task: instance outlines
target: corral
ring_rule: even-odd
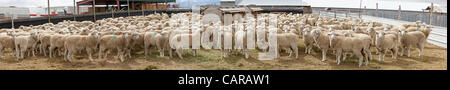
[[[424,70],[433,69],[442,70],[447,68],[447,49],[433,45],[425,43],[424,49],[421,56],[418,49],[414,45],[411,49],[411,57],[408,57],[408,52],[403,56],[399,56],[395,59],[390,58],[392,52],[387,52],[386,57],[383,61],[379,61],[379,54],[376,54],[377,49],[382,50],[376,47],[375,43],[371,43],[370,48],[363,48],[358,50],[369,50],[371,54],[371,58],[370,63],[366,66],[358,67],[358,63],[357,53],[352,57],[348,57],[346,61],[341,61],[340,65],[336,64],[336,55],[340,51],[334,52],[332,48],[325,52],[325,59],[321,50],[325,47],[317,47],[320,42],[315,39],[311,53],[307,54],[303,52],[306,48],[303,40],[307,34],[312,34],[317,31],[324,32],[323,35],[328,35],[332,32],[348,31],[357,33],[358,30],[368,33],[372,29],[377,29],[375,33],[393,31],[398,38],[402,37],[403,33],[414,32],[421,32],[427,38],[428,34],[426,32],[430,27],[423,23],[407,24],[397,26],[375,22],[363,22],[362,20],[354,18],[333,18],[310,14],[278,14],[277,34],[296,34],[298,40],[293,40],[296,44],[297,49],[284,49],[280,52],[280,57],[274,60],[262,61],[258,59],[259,52],[265,52],[265,50],[253,49],[248,50],[248,59],[238,50],[223,50],[228,54],[225,58],[220,50],[208,50],[204,49],[196,50],[194,55],[190,53],[195,51],[191,49],[180,53],[184,58],[182,59],[178,58],[176,53],[172,59],[166,54],[161,53],[170,53],[174,47],[168,45],[169,41],[173,39],[171,34],[177,28],[179,28],[193,34],[194,28],[188,27],[199,23],[189,23],[190,19],[185,17],[202,16],[194,13],[178,13],[176,14],[151,14],[144,17],[140,16],[113,18],[105,18],[96,22],[85,21],[81,22],[64,21],[57,24],[47,24],[31,26],[23,26],[17,29],[2,29],[2,36],[9,37],[28,36],[32,37],[33,33],[37,33],[40,41],[35,43],[30,44],[30,48],[22,52],[26,52],[24,60],[16,60],[17,42],[15,47],[7,48],[3,49],[6,43],[2,43],[3,58],[0,62],[0,69],[44,69],[57,70],[74,69],[78,70],[91,69],[158,70],[189,70],[193,69],[220,70],[350,70],[354,69],[373,70]],[[47,40],[42,40],[45,35],[56,38],[64,39],[64,47],[56,49],[56,57],[49,58],[46,46],[41,45]],[[98,50],[102,48],[102,41],[104,38],[106,42],[112,42],[105,45],[112,48],[111,55],[105,59],[98,59]],[[91,37],[99,40],[93,40],[92,44],[99,44],[99,48],[95,46],[88,50],[89,45],[69,45],[74,44],[85,43]],[[142,46],[147,40],[138,40],[145,37],[150,37],[150,49]],[[200,24],[203,33],[206,28],[211,27],[211,24]],[[337,36],[345,39],[356,36],[346,36],[354,33],[343,33],[343,36]],[[66,37],[71,37],[80,39],[73,42],[67,42]],[[299,50],[298,58],[289,54],[296,50]],[[264,33],[268,33],[272,27],[264,27]],[[370,56],[368,53],[360,52],[365,57]],[[342,54],[346,55],[350,53],[344,49]],[[400,38],[397,47],[403,45]],[[92,56],[87,55],[91,49],[93,50]],[[148,56],[145,55],[147,49],[154,52],[149,52]],[[65,60],[73,57],[68,56],[74,56],[71,62]],[[66,54],[65,51],[72,52],[73,55]],[[37,56],[27,56],[30,52]],[[416,28],[412,31],[406,31],[410,28]],[[371,42],[375,42],[377,39],[371,38]],[[256,25],[261,18],[256,18]],[[123,40],[112,41],[123,37]],[[374,36],[366,35],[372,37],[378,37],[378,33]],[[57,37],[57,35],[66,35],[63,37]],[[325,38],[333,39],[335,38],[326,36]],[[329,40],[325,45],[331,45]],[[120,45],[120,47],[112,46],[114,44]],[[284,42],[291,42],[289,41],[279,41],[279,43]],[[243,32],[248,32],[246,27]],[[258,31],[257,27],[252,27]],[[106,54],[110,51],[106,50]],[[108,35],[111,35],[108,40]]]

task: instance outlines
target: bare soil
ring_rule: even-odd
[[[369,65],[367,66],[358,67],[358,62],[356,57],[351,57],[346,60],[341,62],[341,65],[337,65],[335,61],[335,55],[328,53],[327,56],[327,60],[323,62],[321,60],[321,52],[318,48],[314,47],[312,54],[305,54],[304,52],[305,48],[303,43],[299,41],[299,59],[295,59],[294,57],[288,57],[288,53],[282,53],[280,59],[264,61],[257,60],[258,54],[257,56],[258,50],[250,50],[250,59],[245,59],[243,54],[235,55],[230,55],[224,58],[220,58],[219,50],[200,50],[198,56],[193,56],[191,50],[184,50],[184,59],[175,58],[169,58],[167,51],[165,57],[159,57],[159,52],[153,51],[151,56],[144,56],[142,51],[134,53],[132,58],[121,63],[115,53],[110,53],[108,60],[97,60],[97,55],[94,55],[95,62],[91,62],[87,59],[87,55],[81,54],[76,55],[75,60],[71,62],[64,61],[62,57],[50,58],[42,55],[38,55],[34,57],[26,57],[24,60],[16,61],[9,49],[4,54],[4,58],[0,60],[0,70],[447,70],[447,49],[436,46],[431,44],[427,44],[424,51],[423,56],[419,57],[417,48],[411,49],[411,53],[412,57],[402,56],[395,60],[391,58],[390,51],[386,56],[384,61],[378,61],[378,55],[372,50],[374,60],[370,61]]]

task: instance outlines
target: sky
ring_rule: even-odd
[[[444,0],[362,0],[362,7],[367,6],[365,7],[374,9],[375,7],[375,3],[379,3],[379,8],[382,9],[390,9],[397,10],[399,5],[403,6],[402,7],[402,10],[411,10],[415,11],[420,10],[424,8],[429,5],[431,4],[429,3],[423,3],[426,2],[431,2],[429,1],[438,2],[447,2]],[[359,8],[359,4],[360,0],[303,0],[303,1],[308,3],[309,4],[313,7],[342,7]],[[7,7],[7,6],[26,7],[36,7],[40,6],[45,7],[47,6],[47,0],[0,0],[0,6]],[[220,5],[220,0],[176,0],[180,7],[188,7],[188,1],[191,1],[191,5],[195,6],[196,5],[200,5],[213,4]],[[50,0],[51,6],[72,6],[73,4],[73,0]],[[83,0],[76,0],[77,2]],[[330,3],[323,3],[325,2],[332,2]],[[439,4],[434,4],[437,5]]]

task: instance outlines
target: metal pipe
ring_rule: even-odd
[[[130,7],[129,0],[127,0],[127,11],[129,17],[130,15]]]
[[[96,13],[95,2],[97,1],[93,0],[93,4],[92,4],[94,15],[94,22],[96,22]]]
[[[48,1],[48,23],[51,23],[51,19],[50,10],[50,0],[46,0]]]
[[[74,5],[73,3],[73,17],[75,22],[76,20],[76,13],[75,15],[76,10],[76,6],[75,5],[76,1],[74,0],[73,1]]]

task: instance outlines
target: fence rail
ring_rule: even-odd
[[[447,13],[445,13],[433,12],[432,17],[431,19],[430,17],[430,13],[427,11],[405,11],[391,10],[387,10],[377,9],[379,10],[373,9],[361,9],[361,10],[353,8],[333,8],[330,10],[325,10],[325,8],[320,7],[314,8],[313,9],[313,14],[319,14],[325,16],[331,17],[335,17],[335,13],[337,18],[338,17],[354,17],[358,18],[363,15],[371,16],[376,17],[392,19],[412,22],[421,21],[427,24],[430,24],[430,18],[431,20],[432,25],[437,26],[443,27],[447,27]]]

